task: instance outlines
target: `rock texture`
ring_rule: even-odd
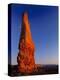
[[[19,52],[17,57],[18,67],[19,72],[26,74],[32,73],[34,70],[35,65],[34,54],[35,48],[32,38],[30,28],[30,24],[28,18],[28,13],[26,12],[24,12],[22,16],[22,25],[20,38],[19,43]]]

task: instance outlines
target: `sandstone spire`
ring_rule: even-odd
[[[28,13],[26,12],[24,12],[22,16],[22,23],[21,34],[19,44],[19,51],[17,59],[18,64],[18,68],[19,72],[26,74],[27,73],[32,73],[34,69],[35,64],[34,55],[34,49],[35,49],[34,45],[31,34],[30,28],[30,24],[28,18]]]

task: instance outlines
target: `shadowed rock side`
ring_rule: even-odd
[[[22,22],[21,35],[19,43],[19,51],[17,59],[18,65],[18,69],[20,73],[27,74],[32,73],[34,70],[35,66],[34,53],[35,49],[33,41],[31,36],[30,25],[28,20],[28,16],[27,12],[24,12],[22,16]]]

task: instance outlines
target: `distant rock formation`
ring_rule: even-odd
[[[24,12],[22,16],[22,23],[21,34],[19,44],[19,51],[17,59],[18,64],[18,68],[19,72],[24,73],[24,74],[28,73],[28,74],[33,72],[35,67],[35,63],[34,56],[35,47],[33,42],[31,34],[29,21],[28,18],[28,13],[26,12]]]

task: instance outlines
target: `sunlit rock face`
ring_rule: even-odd
[[[29,21],[28,18],[28,13],[26,12],[24,12],[22,16],[22,23],[21,34],[19,42],[19,51],[17,59],[18,64],[18,68],[19,72],[26,74],[27,73],[32,73],[34,69],[35,65],[34,54],[35,49],[34,45],[31,34]]]

